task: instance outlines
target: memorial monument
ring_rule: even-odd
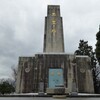
[[[64,48],[64,44],[63,27],[63,23],[62,18],[60,14],[60,6],[58,5],[48,5],[47,17],[45,17],[45,23],[44,40],[44,44],[43,53],[38,54],[34,54],[36,55],[32,57],[19,57],[18,70],[17,80],[16,85],[16,92],[19,93],[29,93],[42,92],[40,91],[45,92],[53,94],[55,93],[55,86],[63,84],[65,88],[65,93],[77,92],[86,93],[94,93],[93,79],[92,75],[91,66],[91,59],[87,56],[77,56],[73,54],[69,54],[65,53]],[[52,82],[50,81],[51,79],[52,81]],[[53,81],[53,85],[52,83]]]

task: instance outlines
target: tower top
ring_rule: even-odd
[[[60,16],[60,6],[58,5],[48,5],[48,10],[47,15],[50,16]]]

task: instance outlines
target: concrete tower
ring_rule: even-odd
[[[47,17],[45,17],[45,26],[44,41],[44,50],[42,51],[47,52],[54,52],[59,53],[60,52],[64,52],[64,45],[63,30],[62,17],[60,15],[60,6],[56,5],[50,5],[48,6]]]

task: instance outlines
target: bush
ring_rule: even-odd
[[[14,92],[15,91],[14,87],[10,84],[8,83],[10,82],[5,81],[4,82],[0,84],[0,93],[4,95],[5,94],[9,94]]]

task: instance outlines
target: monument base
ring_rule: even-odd
[[[68,95],[74,96],[77,96],[79,94],[77,92],[73,92]]]
[[[54,89],[52,88],[47,88],[46,91],[47,94],[54,94]]]
[[[67,94],[65,92],[65,88],[47,88],[46,91],[47,94],[59,94],[57,95]]]
[[[68,96],[64,95],[53,95],[53,98],[60,98],[58,99],[62,98],[60,99],[65,98]]]

